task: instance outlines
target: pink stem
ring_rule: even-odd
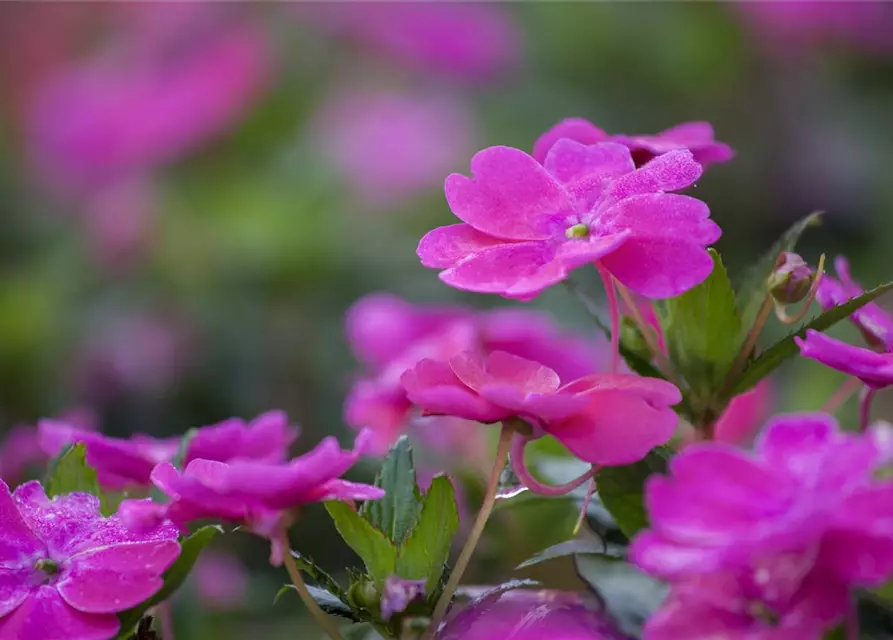
[[[174,640],[174,629],[171,605],[170,601],[163,601],[158,607],[156,611],[159,619],[162,637],[163,640]]]
[[[596,485],[594,479],[593,479],[585,497],[584,501],[573,531],[573,536],[577,535],[583,523],[589,508],[592,497],[596,489]],[[593,471],[597,468],[592,466]]]
[[[870,415],[871,403],[876,392],[876,390],[866,386],[861,395],[860,401],[859,418],[859,423],[860,431],[864,433],[866,430],[870,421]]]
[[[596,262],[595,265],[603,281],[605,288],[609,310],[611,333],[611,367],[612,373],[616,374],[619,370],[620,319],[619,306],[617,300],[613,277],[608,270],[603,267],[600,263]]]
[[[845,631],[847,640],[859,640],[859,626],[858,607],[857,602],[852,601],[846,615],[845,622]]]
[[[591,479],[594,475],[597,469],[594,465],[586,472],[577,478],[567,483],[560,485],[547,485],[540,482],[531,474],[526,465],[524,450],[527,444],[532,438],[517,434],[513,438],[510,451],[511,464],[514,472],[525,486],[531,491],[537,494],[552,497],[564,495],[572,491]]]

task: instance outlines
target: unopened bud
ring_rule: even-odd
[[[776,301],[783,304],[790,304],[799,302],[806,298],[813,283],[814,277],[813,271],[797,253],[783,252],[779,256],[774,269],[767,281],[769,291]]]
[[[647,361],[650,361],[654,356],[652,350],[640,329],[631,317],[623,317],[621,327],[621,343],[624,348]]]
[[[380,594],[372,582],[365,579],[360,579],[349,588],[348,593],[348,600],[354,607],[362,609],[373,610],[379,606]]]

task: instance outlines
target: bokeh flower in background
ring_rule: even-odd
[[[247,107],[259,96],[271,73],[270,53],[263,35],[250,26],[234,26],[193,42],[183,51],[128,49],[128,43],[118,43],[49,77],[36,94],[31,110],[29,131],[36,172],[41,180],[66,192],[83,193],[134,178],[194,151],[196,147],[225,131],[246,114]]]
[[[328,3],[297,3],[292,6],[297,16],[338,36],[345,37],[410,69],[423,73],[438,73],[464,80],[479,81],[491,79],[516,63],[520,55],[521,35],[509,11],[499,4],[437,3],[397,3],[368,2],[360,4]]]
[[[508,640],[540,640],[545,637],[561,640],[622,640],[625,636],[615,629],[606,615],[588,607],[577,594],[568,592],[515,590],[502,593],[486,594],[453,612],[437,635],[437,640],[490,640],[497,638]]]
[[[461,161],[473,147],[474,125],[472,113],[457,97],[426,91],[352,89],[340,91],[325,103],[313,128],[318,147],[323,155],[353,192],[364,212],[380,210],[440,185],[444,175],[461,166]],[[356,5],[361,12],[364,5]]]
[[[887,2],[869,1],[856,3],[837,0],[809,0],[798,2],[771,0],[764,2],[735,2],[734,9],[742,13],[744,18],[769,46],[785,52],[828,42],[861,50],[870,53],[887,54],[893,51],[893,42],[890,37],[890,31],[893,26],[893,8]]]
[[[245,566],[233,553],[212,550],[204,550],[198,560],[194,569],[193,579],[196,592],[203,607],[207,609],[218,611],[236,610],[245,606],[248,593],[248,574]]]

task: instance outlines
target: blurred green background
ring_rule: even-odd
[[[171,435],[234,415],[248,418],[273,407],[285,409],[302,428],[301,451],[331,432],[346,440],[341,404],[357,368],[342,332],[342,316],[352,302],[371,291],[390,290],[418,303],[450,301],[483,307],[510,303],[448,289],[415,258],[416,242],[427,229],[453,221],[442,194],[442,180],[451,171],[466,171],[473,151],[496,143],[529,149],[538,135],[566,116],[586,117],[610,133],[654,133],[684,121],[707,120],[738,155],[731,163],[710,167],[696,188],[725,232],[718,246],[734,276],[796,219],[818,208],[827,211],[824,226],[807,234],[800,250],[813,265],[820,253],[849,255],[855,277],[870,286],[891,277],[893,230],[893,5],[858,3],[866,19],[841,22],[821,7],[794,16],[732,3],[412,3],[381,5],[328,2],[324,4],[3,3],[0,17],[0,431],[77,409],[91,412],[105,433]],[[265,566],[265,545],[244,535],[225,540],[251,569],[247,589],[220,612],[184,593],[175,610],[185,638],[297,637],[298,601],[270,605],[282,578]],[[514,561],[569,534],[575,511],[565,503],[532,507],[499,517],[493,527],[525,532],[524,544],[484,547],[476,581],[506,578]],[[775,405],[780,409],[816,409],[842,380],[812,362],[794,362],[779,373]],[[295,531],[296,546],[333,570],[352,560],[347,549],[331,544],[333,531],[321,508],[312,508]],[[563,288],[532,302],[584,331],[595,331],[582,309]],[[877,416],[893,416],[893,397],[876,401]],[[531,535],[532,522],[568,522]],[[231,55],[214,47],[231,37],[239,45]],[[112,110],[117,91],[134,93]],[[852,421],[855,407],[848,405],[840,415]],[[374,472],[370,462],[356,476]]]

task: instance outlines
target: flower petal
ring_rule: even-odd
[[[489,384],[502,383],[517,388],[520,393],[550,393],[556,391],[560,385],[559,377],[554,371],[536,362],[501,351],[490,352],[485,358],[474,352],[464,352],[450,359],[449,365],[452,371],[463,384],[476,391]]]
[[[650,193],[628,197],[598,215],[597,225],[613,232],[629,229],[634,239],[666,239],[673,238],[703,245],[708,245],[717,241],[721,235],[721,229],[711,220],[708,206],[702,201],[685,195],[657,193]]]
[[[450,269],[441,272],[440,279],[450,285],[460,289],[483,293],[504,293],[516,286],[522,286],[525,293],[532,289],[537,292],[567,276],[560,264],[552,265],[555,253],[546,243],[537,242],[507,243],[479,253]],[[550,276],[543,281],[537,280],[537,274],[545,266]],[[535,287],[523,286],[528,279],[535,280]]]
[[[606,140],[610,137],[603,131],[585,119],[579,118],[570,118],[561,121],[537,139],[533,147],[533,156],[539,163],[544,163],[550,150],[560,139],[569,139],[587,145],[595,144]]]
[[[605,195],[608,202],[616,202],[628,197],[635,195],[674,191],[686,188],[694,183],[703,174],[703,167],[695,160],[690,150],[676,150],[668,152],[653,159],[639,169],[620,178],[611,184],[606,190]]]
[[[468,224],[462,223],[435,228],[428,232],[421,240],[416,252],[424,266],[434,268],[450,268],[455,266],[465,259],[490,248],[507,244],[504,240],[485,234]]]
[[[446,197],[451,209],[456,216],[479,231],[500,238],[512,240],[544,240],[551,236],[544,224],[552,215],[573,209],[570,201],[558,182],[533,158],[521,150],[499,146],[485,149],[477,153],[472,160],[471,167],[474,179],[456,173],[448,177],[445,184]]]
[[[138,604],[155,594],[163,585],[162,574],[178,557],[181,548],[176,541],[160,541],[117,544],[75,555],[71,558],[69,572],[57,584],[58,592],[71,607],[86,613],[113,613],[125,610]]]
[[[616,250],[603,258],[600,263],[625,286],[647,298],[654,299],[672,298],[685,292],[704,281],[713,270],[713,260],[703,246],[679,239],[630,239]]]
[[[544,428],[582,460],[595,464],[611,466],[629,464],[640,460],[653,448],[668,441],[674,433],[678,417],[672,409],[656,409],[644,399],[620,390],[607,390],[588,393],[589,405],[577,414],[569,418],[545,424]]]
[[[34,590],[27,600],[10,614],[0,619],[0,638],[13,640],[108,640],[116,635],[120,626],[118,619],[114,614],[86,614],[76,610],[66,603],[55,588],[48,585],[43,585]]]

